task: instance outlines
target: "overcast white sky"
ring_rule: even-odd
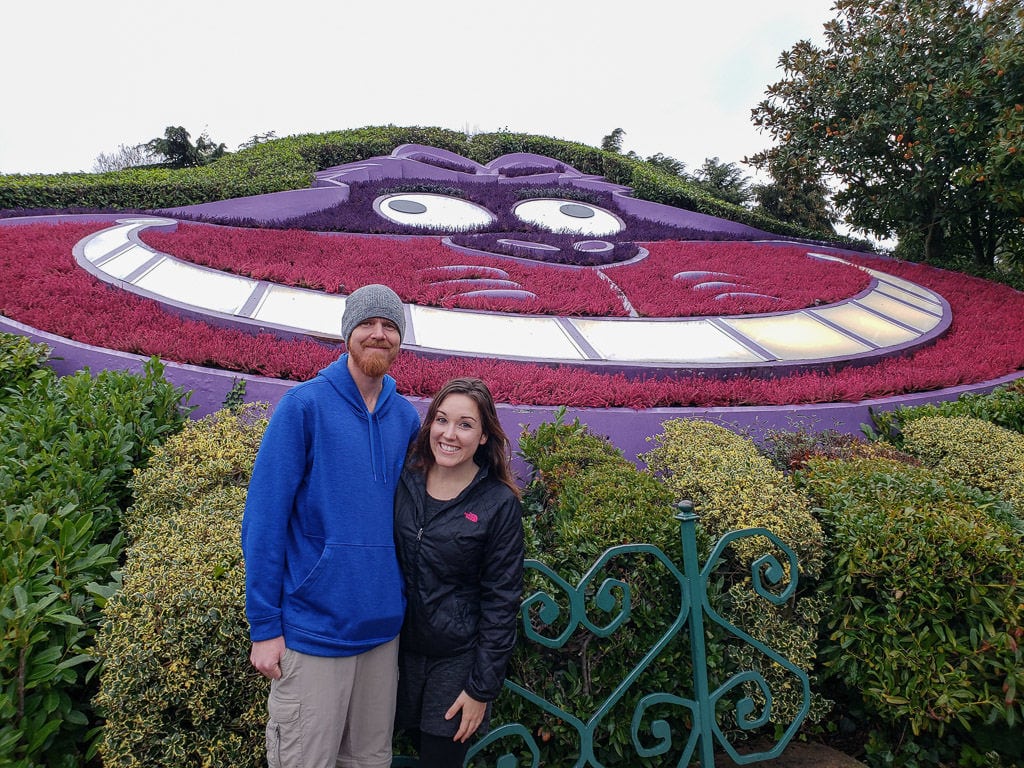
[[[438,126],[481,133],[501,129],[552,136],[596,145],[617,126],[626,131],[622,148],[646,156],[659,152],[678,158],[694,171],[709,156],[736,163],[769,143],[750,123],[750,110],[762,99],[766,86],[782,77],[776,67],[779,54],[800,39],[822,40],[822,25],[832,17],[831,0],[619,0],[520,0],[504,3],[475,0],[290,0],[218,0],[162,2],[147,0],[38,0],[7,3],[0,17],[0,70],[3,74],[0,119],[0,173],[89,171],[98,155],[160,136],[168,125],[183,125],[195,138],[204,132],[233,150],[252,135],[274,131],[278,137],[382,124]]]

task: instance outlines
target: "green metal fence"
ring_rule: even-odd
[[[751,565],[752,587],[761,598],[779,605],[791,599],[797,587],[797,557],[785,543],[763,527],[727,533],[716,542],[703,568],[699,563],[696,528],[698,518],[689,502],[680,503],[678,515],[682,545],[682,569],[660,549],[650,544],[624,544],[607,549],[574,587],[541,561],[526,560],[526,567],[536,571],[562,595],[561,604],[550,591],[538,591],[526,597],[521,607],[522,632],[527,641],[552,649],[561,649],[576,632],[588,632],[599,638],[609,638],[631,618],[631,587],[624,579],[610,578],[597,582],[608,563],[620,556],[641,553],[660,562],[679,583],[679,609],[660,638],[593,712],[584,718],[571,713],[509,678],[502,696],[518,696],[575,734],[580,747],[571,768],[604,768],[595,751],[613,708],[628,694],[637,702],[631,720],[632,746],[637,757],[655,765],[689,766],[696,758],[702,768],[714,766],[716,748],[726,753],[735,763],[744,764],[770,760],[780,755],[799,728],[811,704],[809,677],[798,667],[720,616],[708,601],[709,584],[726,548],[742,537],[760,536],[769,539],[786,560],[785,564],[769,553]],[[784,728],[772,721],[772,693],[764,677],[755,670],[734,671],[712,688],[704,630],[716,624],[733,638],[749,645],[789,672],[803,691],[799,712]],[[491,731],[470,749],[467,760],[477,767],[496,760],[497,768],[515,768],[521,764],[536,768],[542,764],[542,749],[537,734],[521,723],[494,723]],[[657,661],[659,654],[685,630],[689,641],[693,679],[679,682],[675,691],[633,691],[639,677]],[[742,731],[754,731],[770,724],[774,742],[769,750],[739,753],[719,721],[724,711],[730,711],[730,720]],[[674,739],[672,724],[651,714],[669,708],[682,711],[690,732]],[[588,615],[588,600],[609,620],[598,625]],[[416,765],[412,760],[398,758],[394,765]],[[560,631],[549,635],[557,619]],[[672,746],[686,738],[681,750]],[[770,589],[785,584],[779,592]],[[754,689],[760,696],[748,695]]]

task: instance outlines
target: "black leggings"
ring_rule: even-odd
[[[413,743],[419,753],[419,768],[462,768],[470,745],[470,741],[462,742],[453,741],[451,737],[437,736],[416,731],[410,731]]]

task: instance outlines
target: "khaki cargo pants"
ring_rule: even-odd
[[[282,677],[272,681],[268,702],[267,757],[269,768],[389,768],[392,757],[392,738],[397,680],[398,638],[359,655],[346,657],[316,657],[287,649],[281,661]]]

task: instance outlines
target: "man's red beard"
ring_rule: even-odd
[[[353,346],[349,351],[354,363],[367,377],[378,378],[387,373],[396,356],[395,352],[392,347],[385,348],[362,345],[363,346]]]

